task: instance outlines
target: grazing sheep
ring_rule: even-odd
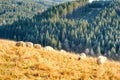
[[[46,46],[45,49],[45,50],[52,51],[54,49],[50,46]]]
[[[41,45],[39,44],[34,44],[34,46],[33,44],[34,48],[39,49],[41,48]]]
[[[60,50],[61,53],[66,53],[66,51],[64,50]]]
[[[26,42],[26,47],[33,48],[33,43],[31,42]]]
[[[104,64],[107,58],[104,56],[99,56],[97,59],[97,64]]]
[[[16,46],[18,47],[22,46],[20,47],[26,47],[26,46],[25,42],[21,41],[17,42],[16,41]]]
[[[85,53],[81,53],[78,59],[78,60],[83,59],[87,58],[86,57],[86,54]]]

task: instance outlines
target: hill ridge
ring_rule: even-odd
[[[46,46],[49,45],[59,50],[60,49],[64,49],[68,51],[79,52],[79,53],[84,52],[87,50],[85,49],[89,49],[88,55],[103,55],[105,54],[110,58],[119,60],[120,58],[120,53],[119,55],[120,49],[120,42],[119,38],[120,32],[119,24],[120,26],[119,20],[120,22],[120,12],[119,8],[120,2],[116,1],[104,2],[105,3],[100,2],[100,1],[89,4],[88,4],[87,0],[80,0],[82,1],[77,1],[65,3],[48,9],[48,10],[40,14],[40,13],[35,16],[31,19],[19,20],[15,22],[11,25],[4,25],[0,27],[0,37],[2,38],[11,39],[19,41],[21,40],[24,41],[29,41],[34,43],[38,43],[42,45],[42,46]],[[77,9],[80,7],[84,6],[85,4],[86,6],[85,8],[81,8],[80,11],[82,13],[78,13],[75,18],[73,17],[69,19],[65,14],[69,13],[72,17],[72,14],[73,10]],[[98,10],[97,9],[100,7],[102,7],[102,11]],[[87,13],[91,12],[93,13],[92,16]],[[97,8],[95,9],[98,11],[95,11],[91,8]],[[85,17],[85,19],[80,17],[84,17],[82,15],[86,16]]]
[[[112,79],[119,80],[120,78],[120,62],[117,62],[108,60],[102,65],[98,65],[96,62],[96,58],[90,57],[85,58],[87,59],[79,60],[75,58],[79,55],[71,53],[67,52],[68,53],[62,53],[59,51],[48,51],[43,48],[39,49],[31,48],[19,47],[15,46],[16,42],[12,42],[7,40],[0,40],[0,66],[0,79],[2,79],[7,80],[5,79],[14,80],[26,79],[29,80],[42,80],[46,79],[51,80],[57,80],[55,79],[62,80],[81,80],[79,79],[86,80],[92,80],[96,79],[103,80],[108,80]],[[8,43],[9,41],[9,44],[5,44]]]

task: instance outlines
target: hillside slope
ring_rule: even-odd
[[[49,51],[45,50],[45,48],[38,49],[32,48],[19,47],[15,46],[15,41],[4,40],[0,40],[0,79],[5,80],[120,80],[120,62],[117,62],[108,60],[102,65],[98,65],[96,62],[96,58],[91,57],[87,57],[87,58],[82,60],[78,60],[77,58],[79,55],[72,53],[67,53],[69,52],[63,53],[62,52],[55,50]]]
[[[46,9],[55,5],[58,5],[58,3],[63,3],[67,1],[60,1],[62,2],[58,1],[56,1],[50,0],[52,1],[48,0],[39,0],[41,1],[37,0],[0,0],[0,25],[12,24],[13,22],[18,20],[21,19],[32,18],[35,14],[40,13],[46,10]]]
[[[34,1],[38,3],[42,4],[46,6],[50,6],[48,7],[59,4],[70,1],[76,1],[74,0],[32,0],[30,1]]]
[[[48,7],[42,4],[39,4],[35,2],[28,0],[0,0],[0,25],[12,24],[13,22],[19,20],[20,19],[31,18],[36,14],[39,12],[42,12]]]
[[[92,3],[88,3],[88,0],[82,0],[80,1],[75,1],[66,3],[52,7],[42,13],[40,13],[36,15],[31,19],[19,20],[15,22],[11,25],[2,25],[0,28],[0,37],[3,38],[11,39],[15,40],[30,41],[34,43],[39,43],[43,46],[45,46],[49,45],[57,49],[64,49],[69,51],[80,52],[85,52],[86,49],[89,49],[89,55],[94,55],[107,54],[107,56],[113,59],[115,59],[120,60],[120,12],[120,2],[118,1],[104,1],[106,2],[100,1],[96,1]]]

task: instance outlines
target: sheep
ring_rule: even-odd
[[[50,46],[46,46],[45,49],[45,50],[52,51],[54,49]]]
[[[33,48],[33,43],[31,42],[26,42],[26,47]]]
[[[22,46],[20,47],[26,47],[26,46],[25,42],[21,41],[17,42],[16,41],[16,46],[18,47]]]
[[[66,53],[66,51],[64,50],[60,50],[61,53]]]
[[[105,56],[99,56],[97,59],[97,64],[104,64],[107,59]]]
[[[34,44],[33,47],[37,49],[40,49],[41,47],[41,45],[39,44]]]
[[[85,53],[81,53],[79,57],[78,56],[78,60],[83,59],[87,58],[86,57],[86,54]]]

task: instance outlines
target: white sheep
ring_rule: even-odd
[[[45,50],[52,51],[54,50],[51,46],[47,46],[46,45]]]
[[[107,59],[105,56],[99,56],[97,59],[97,64],[104,64]]]
[[[61,53],[66,53],[66,51],[64,50],[60,50]]]
[[[26,47],[33,48],[33,43],[31,42],[26,42]]]
[[[86,57],[86,54],[85,53],[81,53],[78,59],[78,60],[83,59],[87,58]]]
[[[18,41],[20,42],[16,42],[16,46],[18,47],[22,46],[20,47],[26,47],[26,43],[22,41]]]
[[[41,45],[39,44],[34,44],[34,46],[33,44],[34,48],[39,49],[41,48]]]

